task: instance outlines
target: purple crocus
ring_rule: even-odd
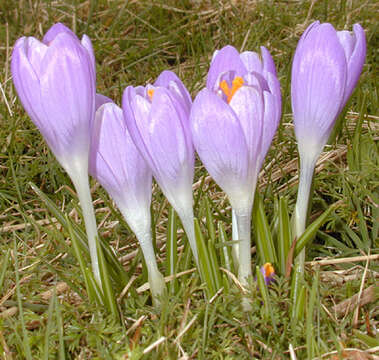
[[[321,152],[329,137],[336,120],[345,105],[358,81],[365,60],[366,50],[365,34],[363,28],[358,24],[353,25],[353,32],[345,31],[336,31],[332,25],[328,23],[321,24],[317,21],[310,25],[300,39],[295,54],[292,67],[291,93],[295,130],[300,158],[300,177],[297,200],[295,211],[295,230],[297,238],[305,231],[306,219],[311,186],[315,164]],[[304,251],[301,255],[302,261],[304,260]]]
[[[147,265],[150,287],[154,300],[165,291],[165,284],[162,274],[159,272],[152,243],[150,206],[151,198],[152,172],[135,146],[125,125],[122,109],[112,102],[108,102],[108,98],[102,97],[105,102],[96,112],[91,141],[91,147],[89,168],[90,174],[96,178],[113,199],[130,227],[135,234],[139,242]]]
[[[275,272],[274,268],[271,263],[266,263],[262,266],[261,266],[260,270],[264,278],[265,284],[267,285],[271,284],[274,280]]]
[[[154,177],[168,200],[179,215],[191,246],[195,260],[198,260],[193,221],[192,192],[192,186],[194,171],[194,152],[188,120],[192,102],[189,93],[181,81],[173,72],[164,70],[153,85],[134,87],[130,86],[125,89],[123,96],[123,107],[124,117],[130,134],[136,146],[150,167]]]
[[[90,39],[85,34],[80,42],[73,32],[62,24],[58,23],[52,26],[41,42],[33,37],[23,37],[17,40],[13,50],[11,68],[15,87],[21,102],[26,111],[43,136],[46,142],[59,162],[67,172],[71,178],[77,191],[82,208],[87,232],[92,263],[95,277],[100,284],[100,279],[96,247],[97,230],[88,181],[88,162],[90,139],[90,132],[95,110],[95,59]]]
[[[250,243],[251,212],[258,175],[279,122],[281,114],[281,100],[280,87],[272,57],[265,47],[261,47],[261,56],[254,52],[247,51],[240,54],[233,46],[227,46],[214,53],[207,79],[207,86],[197,96],[192,107],[190,119],[195,148],[205,166],[218,185],[227,193],[236,217],[239,244],[238,249],[239,277],[242,282],[252,274],[251,266]]]

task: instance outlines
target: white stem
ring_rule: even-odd
[[[237,219],[235,210],[232,207],[232,240],[234,241],[238,241],[239,239],[238,232]],[[232,247],[232,255],[234,264],[238,267],[239,263],[239,243],[234,243]]]
[[[88,241],[92,266],[93,273],[96,280],[101,289],[101,282],[98,258],[96,242],[96,238],[98,235],[95,215],[90,190],[87,167],[83,166],[83,168],[79,167],[78,171],[74,172],[68,172],[75,187],[81,206],[86,230]]]
[[[158,301],[156,300],[165,293],[166,287],[163,275],[159,271],[153,246],[152,241],[152,237],[151,233],[150,228],[145,231],[138,233],[136,231],[136,235],[142,250],[148,272],[148,279],[150,286],[150,288],[154,301]]]
[[[191,209],[185,212],[178,209],[177,212],[185,231],[192,250],[193,255],[195,259],[196,264],[199,265],[198,260],[198,254],[195,235],[194,226],[194,217],[192,207]]]
[[[159,306],[159,302],[158,298],[164,294],[166,288],[164,279],[158,268],[154,248],[152,243],[151,224],[149,205],[143,206],[142,202],[139,209],[138,204],[134,207],[136,208],[125,206],[125,202],[116,196],[113,197],[124,218],[136,236],[143,253],[148,273],[148,279],[153,300]]]
[[[238,229],[239,243],[239,256],[238,277],[240,281],[243,285],[247,285],[248,279],[252,274],[251,261],[251,207],[243,209],[236,209],[236,216]]]
[[[311,188],[316,159],[301,159],[300,166],[300,175],[297,198],[295,209],[295,235],[297,239],[302,235],[305,230],[306,226],[308,208]],[[299,255],[298,259],[303,269],[305,258],[305,249],[303,249]]]

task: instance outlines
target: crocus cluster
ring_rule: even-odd
[[[97,230],[88,181],[88,173],[98,180],[112,198],[139,241],[147,266],[151,291],[156,299],[164,292],[165,284],[157,265],[152,243],[150,209],[152,177],[156,181],[169,202],[179,215],[197,264],[199,259],[195,236],[192,191],[194,173],[195,151],[214,180],[227,194],[233,210],[233,238],[239,241],[233,250],[240,281],[246,283],[251,275],[251,215],[258,176],[281,117],[281,97],[280,86],[273,59],[266,47],[261,47],[260,54],[249,51],[240,53],[230,45],[214,52],[205,87],[198,93],[193,103],[190,94],[180,79],[172,71],[164,71],[152,85],[125,87],[121,108],[107,97],[96,93],[95,57],[90,39],[85,35],[80,41],[74,33],[62,24],[56,24],[47,32],[42,41],[29,37],[20,38],[15,45],[12,57],[12,71],[14,84],[24,108],[40,131],[57,159],[70,176],[78,194],[86,227],[94,275],[100,284],[100,277],[96,247]],[[309,177],[338,115],[345,105],[358,80],[365,59],[365,40],[363,28],[354,24],[354,34],[347,31],[336,32],[330,24],[316,23],[311,25],[302,36],[295,54],[292,73],[292,101],[296,134],[301,161],[301,174],[296,214],[303,214],[308,203]],[[265,264],[262,271],[268,284],[275,272],[271,264]],[[304,229],[305,220],[298,215],[298,236]]]

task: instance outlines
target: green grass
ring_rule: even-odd
[[[219,273],[224,289],[210,304],[198,272],[183,275],[171,288],[169,298],[163,300],[160,314],[152,305],[148,291],[140,293],[135,290],[147,281],[146,271],[141,264],[142,257],[135,238],[105,192],[91,180],[100,235],[110,243],[120,257],[130,256],[124,265],[129,278],[136,277],[128,292],[118,303],[122,319],[122,325],[103,308],[88,302],[85,284],[78,262],[66,243],[70,237],[68,232],[53,223],[53,215],[28,184],[33,181],[73,222],[78,223],[78,203],[71,183],[21,106],[12,84],[9,65],[12,46],[18,37],[25,35],[40,37],[54,22],[61,21],[81,35],[85,33],[91,37],[96,52],[98,91],[119,103],[125,86],[152,82],[163,69],[171,69],[179,75],[193,96],[203,87],[213,51],[229,43],[242,49],[257,50],[262,44],[271,51],[277,66],[283,94],[283,118],[265,163],[269,165],[260,179],[260,190],[269,224],[274,219],[275,198],[286,196],[291,214],[296,198],[297,152],[291,123],[290,80],[291,61],[299,36],[313,19],[332,23],[339,30],[358,22],[365,28],[367,39],[367,60],[359,83],[341,118],[342,122],[335,142],[324,150],[333,157],[322,160],[315,177],[311,220],[315,218],[338,200],[340,206],[329,218],[307,250],[307,259],[347,257],[378,253],[378,118],[378,27],[373,15],[377,9],[375,1],[222,1],[168,0],[144,1],[102,0],[81,2],[76,0],[0,1],[0,131],[0,314],[0,357],[7,359],[140,359],[186,359],[185,355],[194,359],[289,359],[289,343],[293,346],[298,359],[315,358],[331,352],[351,348],[367,351],[379,345],[373,329],[378,328],[378,304],[375,300],[360,308],[356,323],[353,310],[337,316],[332,307],[376,282],[379,269],[377,261],[370,261],[365,272],[366,261],[307,267],[303,304],[297,311],[299,322],[291,321],[290,283],[282,277],[263,295],[252,283],[247,296],[251,302],[251,312],[243,313],[241,291],[224,272]],[[218,235],[214,247],[219,263],[225,267],[218,241],[220,221],[231,238],[231,217],[226,196],[212,181],[205,181],[194,190],[195,209],[205,241]],[[166,238],[170,208],[157,187],[153,194],[152,212],[160,269],[166,274]],[[195,267],[181,231],[178,235],[177,273]],[[45,298],[42,292],[52,289],[57,282],[67,282],[70,290]],[[201,164],[196,164],[195,183],[207,175]],[[146,354],[145,349],[163,336],[166,340]],[[206,220],[210,211],[216,228],[210,229]],[[261,265],[260,257],[254,254],[252,266]],[[14,315],[5,317],[3,313],[11,310]],[[203,200],[206,193],[210,199],[209,205]]]

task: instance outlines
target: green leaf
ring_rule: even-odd
[[[300,289],[299,294],[296,299],[295,306],[295,319],[298,321],[303,319],[305,311],[306,290],[306,285],[302,285]]]
[[[290,218],[289,216],[287,203],[286,199],[282,197],[279,201],[279,206],[278,210],[279,214],[278,221],[279,219],[277,239],[278,243],[277,246],[278,260],[278,265],[280,273],[284,275],[286,271],[286,262],[292,239]]]
[[[220,289],[222,286],[222,281],[217,254],[216,254],[214,241],[210,240],[208,242],[208,249],[209,259],[210,259],[214,282],[216,290]]]
[[[177,219],[175,211],[171,206],[170,208],[168,218],[167,238],[166,247],[166,274],[167,276],[176,274],[177,270]],[[178,280],[174,278],[168,285],[170,294],[175,295],[178,290]]]
[[[224,245],[228,242],[227,236],[223,224],[220,220],[218,223],[218,232],[219,246],[222,246],[221,257],[221,265],[225,268],[230,271],[232,271],[232,266],[233,266],[232,262],[232,258],[230,252],[230,247],[226,245]]]
[[[101,294],[99,300],[98,292],[94,289],[97,289],[93,286],[94,280],[89,279],[92,273],[88,267],[86,266],[87,262],[84,257],[80,247],[79,242],[69,222],[68,223],[68,228],[75,256],[78,262],[83,276],[88,297],[91,302],[96,302],[100,304],[104,301],[100,301],[102,296]]]
[[[365,247],[366,250],[369,250],[371,246],[371,239],[370,239],[366,223],[361,207],[360,201],[353,193],[353,200],[355,204],[355,206],[357,210],[358,218],[359,222],[358,223],[360,231],[359,232],[363,240]]]
[[[253,216],[254,228],[256,236],[256,241],[257,251],[260,257],[262,263],[266,263],[277,264],[277,259],[276,252],[274,247],[270,228],[268,222],[264,209],[263,202],[261,196],[257,193],[255,198],[253,210]]]
[[[297,240],[294,253],[295,257],[299,254],[302,250],[314,237],[316,233],[319,229],[326,221],[331,212],[335,209],[335,205],[332,205],[321,215],[311,224],[307,227],[302,235]]]
[[[115,319],[119,319],[119,314],[114,293],[113,290],[109,275],[108,266],[105,259],[102,249],[98,240],[96,237],[97,243],[97,249],[99,264],[100,274],[103,291],[105,305],[108,309]]]
[[[199,221],[195,217],[194,224],[196,241],[198,250],[199,260],[200,275],[203,282],[205,282],[207,290],[207,294],[208,298],[212,297],[216,293],[216,289],[215,282],[213,276],[213,271],[212,266],[208,252],[200,227]]]
[[[29,184],[33,190],[40,198],[44,203],[48,209],[68,233],[69,231],[69,226],[71,226],[73,234],[75,234],[76,238],[78,241],[78,245],[83,252],[89,257],[89,251],[87,243],[87,237],[85,232],[78,225],[73,222],[33,183],[29,181]],[[111,263],[110,269],[110,273],[116,285],[121,289],[127,285],[129,278],[125,270],[122,265],[119,261],[107,242],[100,238],[99,240],[103,249],[107,262]]]
[[[215,241],[216,237],[216,233],[215,230],[213,217],[210,204],[210,200],[207,196],[204,201],[205,205],[206,215],[206,222],[208,231],[208,235],[210,240]]]

